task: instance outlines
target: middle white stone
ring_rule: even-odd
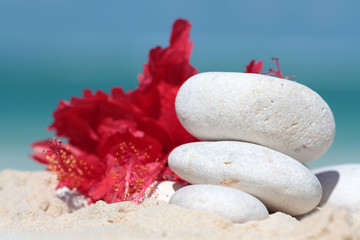
[[[270,211],[280,211],[292,215],[300,215],[308,212],[317,206],[322,196],[322,188],[320,183],[314,174],[299,162],[284,154],[259,145],[249,143],[232,141],[221,141],[217,142],[199,142],[184,144],[174,149],[169,156],[169,167],[182,178],[192,184],[210,184],[221,185],[241,190],[250,194],[258,198]]]

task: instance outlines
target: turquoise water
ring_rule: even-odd
[[[73,95],[80,96],[82,90],[87,85],[77,84],[79,85],[63,84],[48,84],[20,86],[10,83],[2,86],[0,90],[2,115],[0,124],[1,128],[0,143],[0,150],[1,156],[0,169],[9,168],[28,170],[42,169],[43,166],[36,164],[26,156],[30,153],[29,145],[32,141],[52,137],[52,132],[48,132],[44,129],[52,122],[52,111],[56,108],[59,98],[68,99]],[[333,164],[356,162],[360,163],[359,159],[360,149],[359,150],[360,142],[359,138],[360,134],[360,129],[358,123],[360,116],[360,111],[358,106],[360,98],[359,89],[317,89],[317,91],[327,102],[331,108],[335,117],[337,128],[336,137],[332,146],[328,152],[318,160],[309,165],[315,167]],[[131,80],[123,83],[126,89],[135,88],[137,79],[133,76],[126,76],[124,73],[123,77]],[[101,82],[92,85],[101,85],[103,90],[108,91],[113,84],[99,81]],[[94,90],[99,87],[95,86]]]
[[[45,1],[35,0],[30,2],[20,1],[0,1],[0,169],[9,168],[28,170],[43,169],[27,157],[30,153],[29,144],[35,140],[53,137],[52,133],[46,132],[45,128],[52,122],[52,113],[60,99],[68,99],[72,96],[79,96],[84,88],[101,89],[108,92],[112,86],[123,86],[126,90],[135,88],[137,84],[136,75],[142,71],[142,64],[146,62],[149,49],[157,45],[167,46],[171,24],[178,17],[188,18],[192,23],[191,39],[195,42],[191,62],[201,71],[243,71],[247,63],[253,58],[264,60],[265,70],[274,66],[271,61],[271,57],[278,57],[285,75],[296,74],[296,80],[318,92],[328,103],[334,114],[337,126],[337,131],[334,143],[328,152],[318,160],[309,165],[313,167],[350,162],[360,162],[360,129],[358,123],[360,116],[360,81],[358,73],[360,50],[360,33],[357,29],[360,18],[358,12],[359,2],[354,0],[338,3],[338,1],[304,1],[291,4],[287,1],[261,1],[257,3],[231,0],[225,2],[200,0],[195,2],[187,0],[179,2],[162,1],[154,2],[126,2],[110,1],[106,4],[100,1]]]

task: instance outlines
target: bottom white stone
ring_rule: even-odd
[[[217,214],[229,219],[235,223],[243,223],[252,220],[261,220],[267,218],[269,214],[265,206],[256,198],[242,191],[236,189],[215,185],[208,185],[201,184],[197,185],[192,185],[184,187],[175,192],[175,193],[171,198],[169,203],[178,205],[185,208],[201,210]]]

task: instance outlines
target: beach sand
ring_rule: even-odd
[[[360,239],[360,212],[353,213],[346,209],[336,208],[326,206],[299,220],[283,213],[278,212],[270,215],[268,219],[260,221],[253,221],[242,224],[233,224],[228,220],[217,215],[199,211],[186,209],[150,198],[140,205],[136,205],[130,202],[107,204],[101,201],[70,213],[66,204],[57,197],[55,189],[57,183],[54,175],[48,172],[23,172],[11,170],[6,170],[0,173],[0,239],[89,239],[205,239],[209,240],[214,239],[316,239]]]

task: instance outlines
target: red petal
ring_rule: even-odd
[[[99,140],[99,136],[97,129],[100,124],[106,118],[110,118],[119,119],[123,118],[132,120],[138,115],[138,111],[133,106],[128,99],[121,95],[119,89],[114,90],[115,97],[113,98],[101,91],[97,91],[94,95],[89,89],[84,91],[84,97],[80,98],[73,97],[70,102],[61,101],[54,113],[54,123],[48,128],[51,130],[56,130],[57,137],[58,136],[68,137],[70,145],[76,146],[88,152],[94,152]]]
[[[94,93],[90,90],[85,90],[82,97],[73,97],[70,102],[62,100],[54,113],[54,122],[48,129],[56,131],[56,135],[68,138],[69,142],[68,149],[62,148],[58,151],[65,155],[57,156],[41,155],[42,148],[46,148],[43,142],[34,143],[34,159],[49,166],[59,177],[59,186],[76,187],[94,201],[101,199],[109,202],[129,200],[140,202],[146,189],[157,179],[183,181],[168,168],[166,154],[175,147],[184,143],[197,140],[184,129],[177,118],[175,110],[175,97],[182,83],[198,72],[189,62],[193,44],[189,39],[191,25],[188,21],[180,19],[174,23],[170,41],[170,46],[165,48],[157,47],[151,50],[149,54],[149,62],[143,66],[143,74],[139,76],[139,85],[136,90],[125,93],[122,88],[114,87],[109,95],[101,91]]]
[[[180,87],[188,78],[197,73],[196,69],[190,65],[189,59],[192,48],[192,42],[189,41],[189,35],[191,26],[189,22],[185,20],[179,19],[174,23],[170,41],[170,46],[166,48],[157,47],[151,50],[149,56],[149,62],[145,65],[143,74],[139,76],[140,85],[135,91],[129,93],[138,108],[143,109],[149,117],[157,120],[159,125],[167,132],[167,135],[171,137],[170,142],[173,147],[191,141],[197,141],[183,127],[177,118],[175,110],[175,97]]]
[[[262,60],[260,60],[255,63],[255,59],[252,59],[248,65],[247,64],[245,73],[259,73],[261,72],[263,63]]]

